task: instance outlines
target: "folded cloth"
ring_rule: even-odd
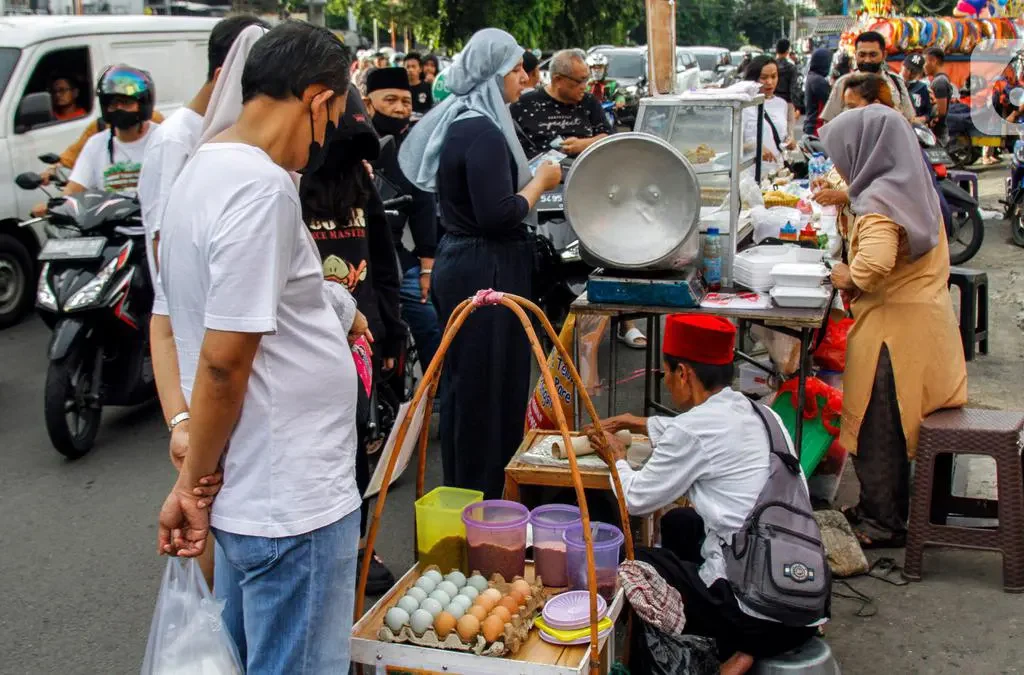
[[[623,587],[626,597],[635,612],[645,623],[656,627],[663,632],[670,635],[681,635],[685,626],[684,605],[681,594],[662,577],[652,565],[639,561],[625,561],[619,566],[618,575]]]

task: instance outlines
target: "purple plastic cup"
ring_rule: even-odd
[[[597,592],[610,604],[613,600],[617,587],[617,572],[621,547],[624,541],[623,533],[616,527],[607,523],[591,522],[596,578],[598,586]],[[566,545],[566,561],[569,586],[571,590],[588,590],[586,546],[583,536],[582,522],[566,528],[563,533],[563,540]]]
[[[566,587],[568,583],[566,573],[566,546],[561,536],[566,527],[581,522],[580,510],[577,506],[557,504],[539,506],[531,512],[530,520],[533,530],[533,544],[535,572],[541,578],[544,585],[550,587]]]
[[[520,503],[503,500],[485,500],[465,507],[461,516],[466,527],[469,567],[488,578],[495,573],[500,573],[506,581],[525,574],[525,553],[529,510]]]

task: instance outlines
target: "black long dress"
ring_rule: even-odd
[[[477,117],[456,121],[449,130],[440,158],[437,183],[445,234],[438,247],[432,286],[443,327],[458,304],[484,288],[530,297],[533,253],[523,221],[529,211],[528,202],[517,193],[517,169],[502,132],[489,119]],[[505,307],[481,307],[469,318],[448,351],[441,380],[441,440],[445,485],[484,491],[486,498],[500,498],[504,483],[504,468],[522,440],[526,407],[530,389],[530,347],[522,327],[515,315]]]

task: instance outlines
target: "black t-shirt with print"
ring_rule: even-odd
[[[579,104],[571,104],[561,103],[552,97],[543,89],[538,89],[522,95],[519,101],[511,106],[511,113],[519,128],[517,132],[528,156],[534,156],[550,149],[550,142],[558,137],[567,138],[573,137],[585,139],[602,134],[610,134],[611,130],[600,104],[594,96],[587,93]]]
[[[412,95],[413,111],[416,113],[424,114],[430,110],[433,106],[432,91],[432,85],[422,81],[418,84],[409,86]]]
[[[360,312],[364,314],[377,343],[383,345],[383,357],[397,356],[406,334],[406,329],[400,318],[399,288],[401,283],[391,233],[380,197],[374,190],[365,209],[355,209],[351,221],[343,227],[333,220],[310,220],[306,224],[316,244],[323,262],[324,277],[328,281],[342,284],[352,295]]]

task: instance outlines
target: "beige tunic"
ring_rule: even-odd
[[[915,261],[910,261],[905,231],[888,217],[869,213],[856,219],[850,233],[850,265],[853,281],[862,293],[851,305],[855,322],[849,333],[840,442],[850,452],[856,454],[859,430],[870,399],[878,357],[883,343],[889,347],[903,429],[910,458],[915,454],[921,422],[929,414],[939,409],[965,405],[967,398],[966,367],[956,319],[948,289],[949,255],[945,231],[940,225],[939,245]]]

